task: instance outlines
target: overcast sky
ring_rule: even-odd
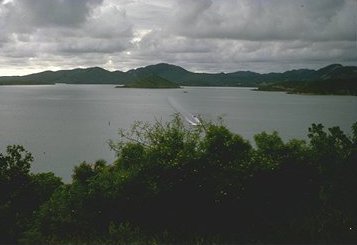
[[[333,63],[341,63],[345,65],[357,65],[357,0],[197,0],[0,0],[0,75],[21,75],[46,70],[70,69],[80,67],[98,66],[111,70],[125,70],[162,62],[179,65],[191,71],[222,72],[249,70],[260,72],[281,71],[297,68],[318,68]]]

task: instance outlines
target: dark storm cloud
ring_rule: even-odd
[[[288,68],[306,67],[315,68],[332,63],[357,64],[356,20],[357,12],[357,1],[353,0],[217,0],[35,0],[0,0],[0,76],[20,69],[31,71],[92,66],[101,66],[108,69],[128,69],[159,62],[175,63],[191,70],[204,71],[233,71],[243,69],[265,72],[272,71],[281,71]]]
[[[60,56],[65,53],[69,52],[73,52],[79,55],[87,53],[108,53],[121,51],[125,49],[130,45],[130,41],[132,37],[132,25],[127,21],[125,10],[115,6],[106,7],[101,5],[102,0],[78,0],[74,1],[66,0],[56,0],[52,1],[42,0],[31,1],[23,0],[14,0],[1,6],[0,13],[0,23],[3,28],[0,39],[3,44],[2,52],[6,57],[22,56],[25,58],[37,57],[40,53],[47,53],[54,56]]]
[[[33,1],[27,0],[17,0],[13,6],[20,11],[16,14],[20,14],[20,18],[28,19],[33,25],[40,26],[69,26],[78,25],[84,22],[93,7],[100,4],[104,1],[102,0],[37,0]]]

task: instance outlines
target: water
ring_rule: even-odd
[[[110,139],[117,140],[117,128],[129,128],[132,123],[137,120],[145,121],[164,120],[169,120],[177,110],[187,117],[198,114],[208,120],[215,120],[221,116],[228,127],[251,141],[254,134],[265,130],[270,132],[276,129],[285,140],[293,137],[306,139],[307,130],[311,123],[318,122],[330,127],[337,125],[350,134],[352,122],[357,121],[357,97],[347,96],[330,96],[290,95],[280,92],[263,92],[253,91],[248,88],[224,88],[190,87],[175,90],[165,89],[154,90],[144,89],[115,89],[113,85],[51,85],[47,86],[0,86],[0,150],[3,151],[8,144],[20,144],[33,153],[35,160],[32,166],[32,171],[37,172],[53,171],[57,175],[62,177],[66,182],[70,181],[73,167],[83,161],[91,162],[101,158],[111,162],[115,159],[114,152],[110,151],[106,141]]]

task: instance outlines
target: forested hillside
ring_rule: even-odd
[[[130,70],[126,72],[116,71],[111,72],[98,67],[79,69],[54,71],[48,71],[24,76],[4,77],[0,77],[0,84],[4,85],[19,84],[51,84],[58,83],[81,84],[130,84],[146,77],[157,76],[179,85],[194,86],[243,86],[254,87],[261,86],[261,90],[277,90],[282,89],[287,90],[291,87],[295,88],[295,84],[299,85],[313,84],[319,87],[331,87],[333,92],[338,90],[343,94],[347,87],[347,92],[356,87],[357,73],[357,67],[351,66],[343,66],[338,64],[330,65],[318,70],[313,70],[303,69],[287,71],[282,73],[269,73],[263,74],[247,71],[240,71],[229,73],[197,73],[188,71],[181,67],[169,64],[161,63],[160,64],[152,65],[136,69]],[[332,82],[333,86],[327,85],[325,86],[325,82],[330,84]]]

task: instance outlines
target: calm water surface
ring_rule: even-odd
[[[307,130],[311,123],[318,122],[328,126],[339,126],[348,133],[353,122],[357,120],[357,97],[347,96],[328,96],[290,95],[280,92],[263,92],[253,91],[248,88],[227,88],[187,87],[183,89],[172,90],[128,89],[115,89],[113,85],[51,85],[47,86],[0,86],[0,148],[2,152],[8,144],[20,144],[33,153],[35,160],[31,168],[35,172],[52,171],[66,181],[70,180],[73,167],[84,160],[90,162],[99,159],[104,159],[110,162],[114,160],[114,153],[110,151],[107,142],[110,138],[116,140],[118,128],[128,128],[135,120],[152,121],[156,119],[169,120],[176,111],[186,115],[197,113],[210,120],[214,120],[221,116],[230,129],[250,140],[257,132],[277,130],[284,139],[297,138],[306,138]]]

